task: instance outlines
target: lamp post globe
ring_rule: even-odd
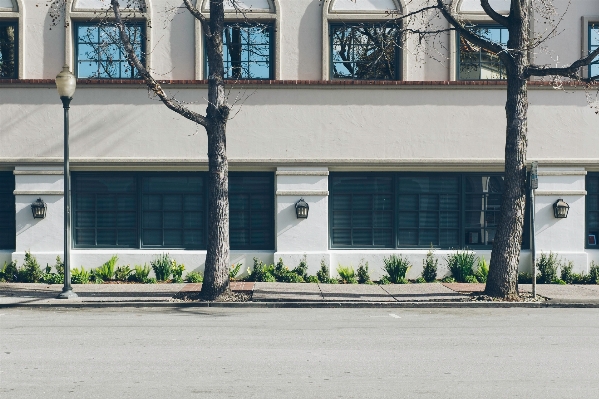
[[[64,172],[63,176],[64,180],[64,257],[64,283],[62,292],[58,296],[59,299],[66,299],[75,298],[78,296],[72,290],[71,284],[70,261],[71,234],[70,225],[71,221],[70,212],[70,181],[69,158],[69,111],[70,103],[76,90],[76,78],[67,65],[64,65],[61,72],[56,77],[56,84],[58,93],[63,104],[64,118]]]
[[[64,97],[70,99],[74,96],[75,91],[76,87],[76,79],[74,74],[70,71],[68,66],[64,64],[62,71],[57,75],[55,80],[58,92],[61,99]]]

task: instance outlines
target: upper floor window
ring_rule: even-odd
[[[506,69],[499,58],[497,54],[476,46],[469,42],[462,36],[458,34],[458,50],[459,54],[458,61],[458,79],[463,80],[506,79]],[[475,25],[469,29],[478,35],[496,43],[507,46],[508,36],[508,29],[495,25]]]
[[[597,241],[599,238],[599,174],[595,173],[589,173],[586,178],[586,188],[587,192],[586,201],[586,248],[599,248]]]
[[[135,79],[139,77],[138,71],[129,65],[126,53],[121,43],[118,29],[112,24],[77,23],[75,27],[76,61],[76,77],[81,78]],[[138,22],[128,22],[127,26],[130,40],[139,59],[144,63],[144,46],[145,40],[144,23]]]
[[[589,53],[595,51],[599,46],[599,23],[589,24],[589,34],[588,43],[589,47],[588,49]],[[599,75],[599,56],[589,65],[589,78],[594,77]]]
[[[263,24],[259,23],[248,23],[233,22],[225,24],[223,35],[224,79],[273,79],[273,48],[272,44],[273,30],[273,25],[270,23]]]
[[[342,24],[331,24],[330,28],[331,44],[331,78],[338,79],[399,80],[399,37],[397,24],[389,23],[344,23]]]
[[[4,79],[17,78],[18,72],[18,28],[17,30],[18,23],[15,21],[4,21],[0,20],[0,79]]]

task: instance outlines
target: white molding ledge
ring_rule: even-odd
[[[64,191],[41,190],[27,191],[16,190],[12,192],[15,195],[64,195]]]
[[[53,170],[23,170],[14,170],[13,173],[15,175],[63,175],[63,171]]]
[[[582,170],[578,171],[539,171],[538,174],[540,176],[582,176],[587,175],[587,171],[585,170]]]
[[[586,196],[588,191],[584,190],[559,190],[555,191],[535,190],[535,195],[538,196],[574,196],[572,195],[579,196]]]
[[[280,171],[276,171],[276,175],[287,176],[328,176],[330,172],[326,171],[287,171],[284,170]]]
[[[276,191],[276,195],[279,196],[327,196],[329,195],[329,191],[314,191],[305,190],[301,191]]]

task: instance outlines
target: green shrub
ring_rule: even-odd
[[[346,284],[357,284],[358,282],[356,277],[355,272],[352,266],[346,267],[339,265],[336,270],[339,275],[339,283]]]
[[[518,273],[518,284],[532,284],[532,274],[527,272],[522,272]]]
[[[18,271],[16,263],[16,261],[7,262],[5,261],[3,266],[0,270],[0,281],[14,282],[17,281],[18,275]]]
[[[118,261],[118,256],[114,255],[106,262],[101,266],[95,269],[93,273],[96,279],[100,279],[103,281],[109,281],[113,279],[114,275],[116,262]]]
[[[539,270],[539,274],[537,277],[537,282],[541,284],[550,284],[557,280],[557,271],[560,264],[557,255],[550,252],[549,255],[542,253],[540,258],[537,263],[537,269]]]
[[[444,283],[455,283],[456,281],[454,277],[452,276],[447,276],[440,280]]]
[[[192,271],[187,274],[185,278],[185,281],[189,283],[202,283],[203,281],[203,276],[202,274],[198,272]]]
[[[295,274],[302,277],[303,280],[307,282],[309,277],[307,273],[308,268],[307,263],[307,258],[305,254],[302,259],[298,265],[291,271]]]
[[[579,273],[572,273],[572,280],[571,284],[589,284],[590,280],[590,276],[583,273],[577,274]]]
[[[473,267],[477,260],[475,254],[470,251],[466,250],[462,252],[458,251],[455,253],[450,255],[445,259],[449,270],[456,281],[462,283],[466,282],[467,276],[474,276]]]
[[[229,279],[233,281],[234,281],[237,276],[238,275],[242,265],[242,263],[238,263],[232,265],[229,272]]]
[[[121,266],[117,267],[114,273],[114,276],[115,280],[120,281],[128,281],[130,276],[133,272],[128,264],[124,266]]]
[[[479,283],[478,279],[473,275],[468,275],[470,276],[466,276],[465,282],[474,284]]]
[[[478,267],[475,273],[474,272],[474,276],[477,280],[477,282],[482,283],[486,283],[488,278],[489,270],[489,265],[487,261],[486,261],[484,257],[483,257],[478,260]]]
[[[427,282],[424,277],[421,276],[419,277],[415,280],[413,281],[416,283],[427,283]]]
[[[308,283],[319,283],[318,277],[314,275],[309,275],[311,276],[306,276],[308,277],[304,280]]]
[[[432,248],[427,253],[425,260],[423,260],[423,265],[422,278],[427,282],[433,282],[437,280],[437,275],[438,259],[434,255]]]
[[[331,279],[330,276],[329,270],[324,259],[321,260],[320,268],[316,275],[320,283],[329,283]]]
[[[279,282],[294,283],[303,283],[305,278],[301,275],[297,274],[292,270],[289,270],[284,264],[280,257],[271,274],[274,276],[275,280]]]
[[[161,254],[163,255],[158,255],[155,259],[150,262],[152,268],[155,274],[157,281],[165,281],[169,279],[171,275],[172,271],[172,261],[169,254]]]
[[[71,272],[71,283],[74,284],[86,284],[90,282],[90,278],[91,276],[89,272],[85,271],[85,270],[82,265],[80,269],[76,268],[72,269]]]
[[[261,282],[275,282],[274,271],[274,265],[265,265],[262,261],[255,257],[253,260],[254,263],[252,272],[248,277],[248,281]]]
[[[410,261],[406,258],[402,258],[401,256],[392,255],[388,258],[384,258],[384,268],[387,273],[387,277],[390,282],[396,284],[403,284],[408,281],[405,278],[406,274],[411,267]]]
[[[599,265],[595,264],[595,262],[591,261],[588,278],[588,283],[591,284],[599,284]]]
[[[129,281],[143,283],[145,283],[148,278],[151,268],[146,264],[142,265],[136,265],[135,264],[134,269],[129,277]]]
[[[40,282],[47,284],[63,284],[64,280],[64,274],[53,273],[52,271],[52,267],[47,264],[47,265],[40,279]]]
[[[381,277],[381,278],[378,282],[379,285],[386,285],[391,284],[391,281],[389,279],[387,275],[385,275]]]
[[[149,284],[155,284],[157,283],[157,279],[153,277],[151,278],[147,278],[144,282],[144,283]]]
[[[24,263],[21,268],[18,269],[17,274],[17,281],[25,283],[35,283],[39,282],[42,276],[42,271],[39,264],[34,256],[29,252],[25,252],[25,258]]]
[[[185,269],[185,268],[184,264],[179,264],[174,260],[172,260],[171,272],[172,274],[172,282],[175,283],[180,283],[184,282],[182,276]]]
[[[574,280],[574,274],[572,271],[574,266],[573,262],[569,261],[568,263],[563,262],[561,265],[560,270],[560,276],[561,280],[568,284],[572,284]]]
[[[369,267],[368,262],[363,263],[365,262],[362,258],[358,267],[357,272],[357,280],[359,284],[372,284],[371,277],[370,279],[369,272]]]

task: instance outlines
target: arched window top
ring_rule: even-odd
[[[478,14],[487,15],[481,6],[480,0],[461,0],[457,7],[457,11],[460,13],[474,14]],[[489,2],[492,8],[497,12],[501,14],[509,14],[511,0],[490,0]]]
[[[276,13],[276,7],[273,0],[236,0],[234,5],[232,0],[224,0],[225,12],[234,12],[237,10],[248,10],[260,12],[272,13]],[[210,0],[203,0],[202,10],[206,11],[210,9]]]
[[[75,0],[73,4],[73,10],[106,10],[110,8],[111,4],[111,0]],[[144,0],[119,0],[120,7],[124,9],[140,11],[145,11],[146,8]]]
[[[18,8],[16,0],[0,0],[0,12],[18,12]]]
[[[398,0],[332,0],[330,6],[330,12],[372,12],[378,12],[382,13],[390,11],[397,12],[401,11],[401,7]]]

